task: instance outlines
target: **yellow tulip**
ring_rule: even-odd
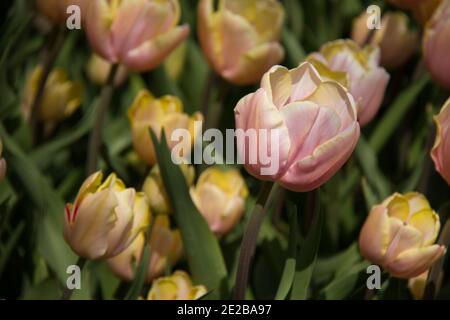
[[[408,287],[412,295],[415,300],[422,300],[425,291],[427,279],[428,278],[429,270],[428,270],[416,277],[412,278],[408,280]]]
[[[201,174],[195,187],[191,187],[190,191],[191,197],[200,212],[204,217],[208,223],[210,228],[217,236],[221,236],[231,231],[239,221],[245,211],[245,201],[248,195],[248,190],[245,182],[238,170],[234,169],[222,170],[216,167],[210,167]]]
[[[266,71],[272,66],[282,61],[284,54],[284,50],[278,42],[284,19],[284,9],[278,0],[220,0],[216,11],[213,0],[200,0],[198,14],[198,35],[203,51],[214,70],[224,78],[233,83],[240,85],[245,85],[258,82]]]
[[[429,269],[436,260],[443,256],[446,250],[444,246],[434,244],[439,232],[440,226],[439,216],[431,208],[427,200],[423,195],[416,193],[409,193],[402,195],[396,193],[388,198],[382,203],[372,208],[360,233],[359,242],[361,254],[370,261],[381,266],[393,276],[406,279],[415,277]]]
[[[171,213],[172,209],[169,202],[168,196],[165,189],[160,172],[159,168],[156,164],[152,169],[149,175],[146,179],[144,183],[143,190],[149,200],[151,210],[155,213],[163,215]],[[193,184],[195,177],[195,171],[193,166],[183,164],[179,166],[185,178],[189,188]]]
[[[193,286],[191,280],[189,276],[186,272],[182,271],[175,271],[171,276],[159,278],[154,281],[152,286],[148,294],[147,300],[195,300],[200,298],[207,293],[207,289],[202,285]]]
[[[110,63],[99,56],[95,54],[92,54],[88,61],[86,68],[87,75],[90,80],[94,83],[98,85],[104,85],[107,81],[110,72],[112,67],[111,63]],[[119,68],[114,80],[115,86],[119,86],[124,83],[128,76],[128,72],[125,67],[121,65]]]
[[[51,128],[56,124],[72,115],[79,107],[81,103],[83,89],[81,85],[70,80],[64,70],[60,69],[55,69],[50,74],[45,85],[43,96],[39,110],[38,120]],[[31,108],[37,93],[39,83],[42,76],[43,70],[41,66],[37,66],[27,78],[23,94],[22,107],[22,112],[26,120],[29,120],[32,112]]]
[[[181,235],[178,229],[174,231],[170,229],[170,224],[168,216],[158,215],[156,217],[149,242],[151,253],[151,257],[145,278],[146,283],[150,283],[154,278],[162,275],[167,268],[172,266],[178,261],[182,254],[182,248]],[[136,238],[130,246],[117,256],[107,260],[107,262],[113,272],[126,281],[131,281],[134,279],[133,266],[139,264],[145,239],[144,232],[141,232]]]
[[[80,256],[88,259],[109,258],[118,254],[127,248],[137,236],[141,232],[147,228],[149,221],[149,210],[147,200],[144,195],[131,188],[126,188],[122,181],[112,174],[102,183],[103,175],[100,171],[89,176],[81,187],[74,203],[66,205],[66,211],[64,227],[64,237],[67,243],[71,246],[72,250]]]
[[[141,159],[149,165],[153,165],[157,162],[155,152],[149,131],[150,127],[160,139],[161,128],[165,129],[166,139],[170,150],[179,143],[171,139],[172,132],[177,129],[184,129],[189,130],[190,134],[193,138],[190,144],[183,147],[182,150],[189,150],[200,132],[195,129],[194,122],[203,120],[203,116],[197,112],[190,116],[183,112],[183,107],[182,103],[177,97],[171,96],[165,96],[159,99],[154,98],[151,93],[146,90],[142,90],[137,96],[128,112],[128,116],[131,124],[133,145],[135,150]],[[182,143],[187,144],[189,143],[188,139],[184,139]],[[189,155],[181,155],[185,157]]]

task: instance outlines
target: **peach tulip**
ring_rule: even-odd
[[[151,252],[151,256],[145,278],[145,283],[150,283],[154,278],[162,275],[168,267],[173,266],[182,255],[181,233],[177,230],[171,231],[169,219],[167,216],[159,215],[154,217],[155,221],[149,242]],[[118,255],[107,260],[107,262],[112,271],[121,278],[127,281],[132,281],[134,277],[133,265],[138,265],[140,261],[142,251],[145,239],[143,231],[136,238],[130,246]]]
[[[135,71],[147,71],[158,67],[169,54],[180,44],[185,40],[189,33],[189,25],[177,26],[180,16],[180,8],[178,0],[91,0],[86,20],[86,31],[91,44],[95,52],[111,63],[120,63],[129,69]]]
[[[388,68],[396,68],[405,64],[417,49],[419,40],[417,32],[409,29],[408,26],[409,19],[407,15],[401,12],[388,12],[383,17],[381,23],[381,29],[376,30],[369,43],[375,46],[380,46],[381,57],[380,64]],[[352,39],[360,45],[363,45],[370,33],[367,24],[368,14],[363,12],[354,22],[352,32]]]
[[[90,259],[109,258],[118,254],[127,248],[137,236],[141,232],[147,228],[149,221],[149,212],[147,200],[144,195],[131,188],[126,188],[122,181],[112,174],[102,183],[103,175],[100,171],[89,176],[81,187],[74,203],[66,205],[64,228],[64,238],[75,253],[82,257]]]
[[[450,0],[443,0],[443,1],[426,26],[425,33],[423,39],[423,49],[424,59],[428,70],[435,81],[446,89],[450,89],[450,65],[449,61],[450,53]]]
[[[220,0],[216,11],[213,0],[200,0],[198,12],[198,35],[204,53],[213,69],[225,79],[237,85],[244,85],[256,83],[269,68],[283,59],[284,51],[279,42],[280,34],[284,19],[284,10],[281,4],[276,0]]]
[[[248,190],[245,182],[238,170],[234,169],[223,170],[216,167],[211,167],[202,172],[196,185],[190,188],[191,197],[200,212],[206,220],[211,230],[218,236],[223,236],[231,231],[241,219],[245,211],[245,201],[248,195]]]
[[[411,11],[416,19],[418,21],[422,24],[426,23],[442,0],[389,0],[387,1],[399,8]]]
[[[358,119],[361,126],[368,124],[376,115],[381,105],[389,79],[389,75],[383,68],[379,66],[380,56],[380,51],[378,47],[368,46],[361,48],[352,40],[337,40],[326,44],[321,48],[320,52],[311,54],[308,58],[309,61],[315,61],[324,65],[334,71],[346,72],[348,76],[348,89],[356,101],[358,113]]]
[[[360,129],[356,116],[356,106],[353,98],[342,85],[334,81],[324,80],[312,64],[305,62],[296,68],[289,70],[281,66],[274,66],[262,77],[261,88],[240,100],[235,109],[236,128],[247,133],[248,139],[237,139],[238,150],[248,172],[258,178],[265,180],[277,181],[289,190],[300,192],[310,191],[320,186],[333,176],[347,160],[356,146],[360,133]],[[271,157],[272,167],[268,168],[265,156]]]
[[[186,272],[182,271],[175,271],[171,276],[165,277],[160,278],[155,280],[148,294],[147,300],[195,300],[200,298],[207,293],[207,289],[202,285],[193,286],[192,282],[189,276]]]
[[[156,162],[156,157],[149,131],[150,127],[160,139],[161,129],[165,129],[166,138],[169,148],[171,149],[178,145],[178,142],[171,139],[172,132],[177,129],[184,129],[189,130],[191,139],[189,146],[189,140],[183,140],[182,144],[187,144],[182,146],[181,150],[189,150],[196,138],[200,133],[198,129],[195,125],[196,121],[203,122],[203,116],[197,112],[190,116],[184,113],[182,103],[177,97],[171,96],[165,96],[159,99],[154,98],[151,93],[146,90],[142,90],[137,96],[129,110],[128,115],[132,128],[132,133],[133,145],[140,158],[149,165],[154,165]],[[183,156],[188,157],[185,153]]]
[[[438,235],[440,227],[439,216],[431,209],[427,200],[423,195],[416,193],[409,193],[402,195],[396,193],[388,198],[382,203],[373,207],[362,228],[359,239],[360,253],[367,259],[373,263],[380,265],[393,276],[406,279],[416,277],[428,270],[435,261],[445,254],[445,247],[434,243]]]
[[[447,182],[450,186],[450,98],[445,104],[441,111],[439,115],[435,117],[435,121],[437,128],[436,138],[434,146],[432,150],[431,155],[435,165],[436,169]]]

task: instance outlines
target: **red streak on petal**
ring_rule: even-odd
[[[78,213],[79,207],[80,206],[75,206],[73,213],[72,220],[72,222],[74,222]]]
[[[66,204],[65,208],[65,212],[68,220],[70,224],[71,221],[71,217],[70,206],[69,204]]]

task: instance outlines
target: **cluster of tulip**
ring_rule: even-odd
[[[267,165],[259,152],[254,162],[244,161],[245,170],[258,180],[273,182],[292,192],[311,192],[325,184],[347,163],[358,144],[362,129],[372,123],[380,111],[390,79],[388,71],[404,67],[418,49],[419,32],[409,29],[409,16],[402,11],[383,14],[380,30],[369,30],[367,24],[370,14],[364,13],[353,21],[352,39],[330,41],[291,69],[280,65],[286,54],[280,40],[286,11],[278,0],[220,0],[217,6],[213,0],[200,0],[198,4],[197,33],[201,49],[212,70],[225,81],[238,86],[260,84],[257,90],[241,98],[234,109],[236,129],[277,131],[278,142],[251,136],[236,143],[239,154],[250,155],[256,149],[277,150],[279,167],[273,174],[263,176],[261,169]],[[181,231],[172,227],[173,208],[163,178],[157,152],[150,131],[160,140],[164,130],[170,151],[178,143],[169,138],[176,129],[187,129],[193,138],[182,149],[190,151],[200,133],[193,123],[204,120],[206,116],[199,112],[188,115],[179,96],[167,95],[157,98],[148,89],[141,89],[128,109],[132,146],[140,162],[151,169],[140,190],[128,187],[114,172],[103,180],[103,172],[97,170],[98,160],[94,158],[94,168],[80,188],[73,204],[66,204],[63,238],[80,258],[105,261],[113,273],[125,281],[133,281],[145,250],[149,249],[150,259],[145,275],[145,283],[151,285],[147,299],[198,299],[211,290],[202,284],[195,286],[188,273],[179,270],[168,276],[184,254]],[[151,71],[170,60],[170,68],[177,67],[178,55],[190,33],[189,25],[179,25],[181,10],[179,0],[36,0],[37,8],[52,25],[63,25],[67,18],[67,6],[75,4],[81,7],[83,25],[93,52],[86,66],[87,77],[95,84],[116,88],[125,83],[131,74]],[[371,209],[360,231],[359,242],[360,254],[372,263],[379,265],[393,277],[410,280],[410,288],[416,298],[421,298],[430,267],[446,253],[446,246],[436,243],[442,222],[424,195],[411,191],[405,194],[395,193]],[[220,239],[230,233],[239,223],[245,214],[249,189],[239,169],[215,166],[202,170],[197,179],[194,166],[182,164],[181,168],[192,201],[215,236]],[[50,136],[60,122],[72,116],[82,104],[84,89],[80,83],[71,80],[64,70],[55,68],[46,75],[45,66],[37,65],[27,79],[24,87],[21,109],[24,119],[31,122],[35,111],[45,137]],[[423,60],[434,81],[443,88],[450,89],[450,0],[389,0],[391,4],[410,12],[423,26]],[[450,186],[450,98],[436,117],[436,139],[430,155],[439,174]],[[6,175],[6,161],[2,157],[3,146],[0,140],[0,182]],[[95,130],[101,131],[103,112],[98,112]],[[37,111],[36,99],[41,96]]]

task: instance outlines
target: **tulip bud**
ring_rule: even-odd
[[[426,27],[423,39],[423,49],[424,59],[428,70],[435,81],[446,89],[450,89],[450,65],[449,61],[450,53],[450,0],[444,0],[435,12]]]
[[[66,205],[66,211],[64,227],[64,237],[67,243],[71,246],[72,250],[80,256],[88,259],[109,258],[118,254],[124,250],[131,244],[138,234],[147,228],[149,221],[149,210],[147,201],[144,195],[130,188],[126,188],[122,181],[112,174],[102,183],[103,175],[100,171],[91,175],[82,185],[74,203]]]
[[[439,216],[431,209],[427,200],[423,195],[416,193],[409,193],[402,195],[396,193],[388,198],[381,204],[373,207],[362,228],[359,239],[359,243],[361,254],[370,261],[381,266],[393,276],[406,279],[415,277],[429,269],[436,260],[443,256],[446,250],[444,246],[434,244],[439,232],[440,226]]]
[[[182,249],[181,236],[179,230],[173,231],[170,228],[169,217],[158,215],[154,217],[155,221],[153,226],[149,243],[151,253],[151,257],[145,277],[145,282],[150,283],[155,278],[162,275],[168,267],[172,266],[178,261],[182,254]],[[141,255],[145,240],[144,232],[141,232],[136,238],[131,245],[118,255],[106,261],[115,274],[126,281],[132,281],[134,277],[133,265],[139,265]]]
[[[189,276],[186,272],[182,271],[175,271],[171,276],[159,278],[154,281],[152,286],[148,294],[147,300],[196,300],[202,297],[207,293],[207,289],[202,285],[193,286],[191,280]]]
[[[348,73],[348,89],[356,101],[357,105],[359,124],[363,126],[370,122],[376,115],[381,105],[389,79],[389,75],[383,68],[379,67],[380,53],[379,48],[368,46],[361,48],[352,40],[338,40],[326,44],[322,47],[319,53],[314,53],[308,57],[307,61],[312,61],[317,60],[332,70],[344,72]]]
[[[408,28],[409,19],[407,15],[401,12],[388,12],[383,17],[381,23],[381,29],[376,30],[370,41],[373,46],[379,46],[381,54],[381,65],[390,68],[396,68],[405,64],[417,49],[418,39],[418,33],[415,31],[410,31]],[[363,45],[370,33],[370,31],[367,26],[367,20],[369,16],[367,13],[363,13],[354,21],[352,33],[352,39],[360,45]]]
[[[428,278],[429,270],[428,270],[416,277],[409,279],[408,283],[408,287],[412,295],[415,300],[422,300],[425,291],[427,279]]]
[[[234,169],[222,170],[217,167],[210,167],[201,174],[195,187],[191,187],[190,191],[191,197],[200,212],[206,220],[211,230],[218,236],[222,236],[230,232],[237,224],[245,211],[245,201],[248,195],[248,190],[244,180],[238,170]]]
[[[7,166],[6,162],[4,158],[2,158],[3,146],[1,139],[0,142],[0,182],[3,181],[6,175],[6,172]]]
[[[36,0],[37,7],[41,14],[47,18],[51,22],[54,24],[64,24],[69,16],[67,12],[68,7],[72,5],[76,5],[80,7],[81,14],[83,19],[86,10],[88,6],[88,1],[92,0]]]
[[[50,127],[71,116],[79,107],[81,103],[83,89],[80,84],[70,81],[66,73],[61,69],[56,69],[50,73],[45,85],[42,99],[39,110],[38,120]],[[29,120],[32,112],[32,105],[37,93],[39,83],[41,79],[43,70],[41,66],[37,66],[27,78],[23,94],[22,105],[22,112],[26,120]]]
[[[120,63],[129,69],[135,71],[149,71],[159,66],[163,61],[189,34],[189,25],[177,26],[180,16],[180,8],[178,0],[136,0],[132,1],[118,0],[91,0],[86,21],[86,31],[90,42],[95,52],[111,63]]]
[[[138,95],[127,113],[132,127],[132,133],[133,145],[140,158],[150,166],[156,164],[156,157],[149,131],[150,127],[160,139],[161,129],[165,130],[167,142],[170,149],[177,145],[183,144],[181,150],[189,150],[192,146],[196,138],[200,133],[201,128],[196,128],[193,124],[197,121],[203,121],[203,116],[197,112],[190,117],[183,112],[183,107],[182,103],[177,97],[171,96],[165,96],[159,99],[155,99],[150,92],[143,90]],[[186,139],[179,143],[171,139],[172,132],[177,129],[185,129],[190,132],[191,142]],[[185,153],[182,157],[188,157]]]
[[[284,19],[284,8],[277,0],[251,0],[247,1],[237,0],[220,0],[217,10],[214,10],[214,0],[200,0],[198,14],[198,33],[201,46],[212,68],[224,78],[235,84],[244,85],[256,83],[269,68],[283,59],[284,51],[279,42],[280,34]]]
[[[112,66],[110,63],[99,56],[95,54],[92,54],[88,61],[86,68],[87,75],[90,81],[100,86],[106,83],[110,73]],[[128,76],[128,72],[125,67],[121,66],[120,65],[114,81],[115,86],[118,87],[122,85],[125,81]]]
[[[162,178],[160,172],[158,165],[155,165],[152,169],[149,175],[144,182],[143,191],[147,196],[149,200],[151,210],[158,215],[163,215],[170,214],[172,211]],[[189,188],[193,183],[195,178],[195,172],[194,167],[186,164],[181,164],[180,168],[186,180],[187,184]]]
[[[447,182],[450,186],[450,98],[445,104],[442,109],[439,115],[434,118],[437,127],[436,138],[434,146],[432,150],[431,155],[435,165],[436,169]]]
[[[356,116],[356,106],[353,98],[342,85],[334,81],[324,80],[312,64],[306,62],[291,70],[275,65],[264,76],[261,83],[261,88],[240,100],[235,109],[236,128],[247,133],[247,139],[237,139],[238,151],[247,171],[258,179],[276,181],[289,190],[303,192],[315,189],[330,179],[343,165],[351,155],[359,139],[360,129]]]

